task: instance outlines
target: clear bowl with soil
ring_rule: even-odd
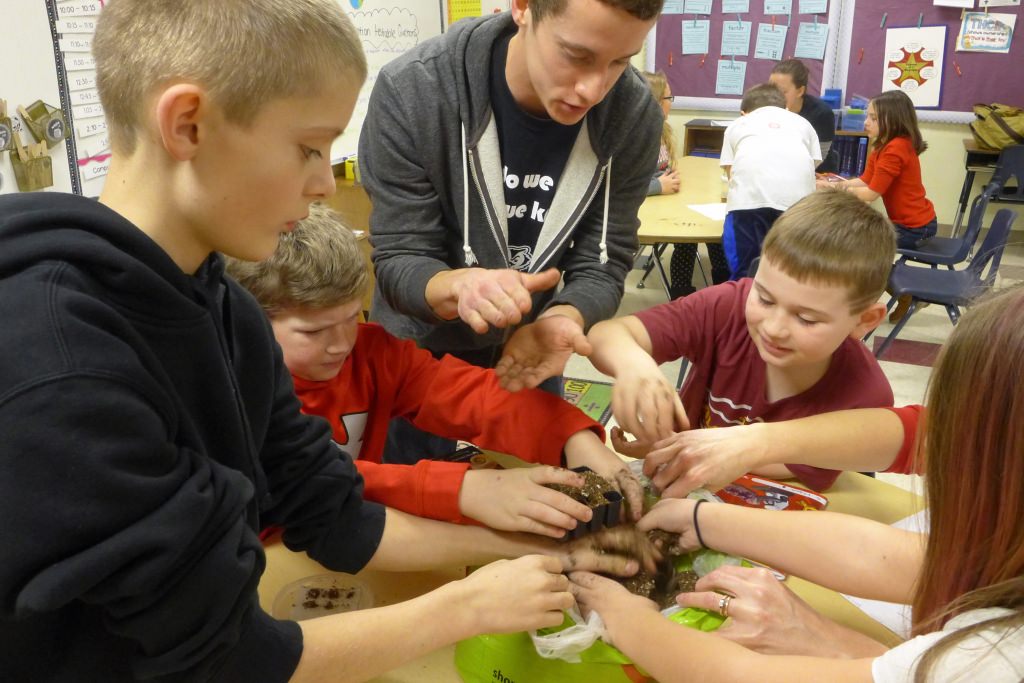
[[[275,598],[271,612],[272,616],[278,619],[298,621],[337,613],[353,611],[373,607],[374,601],[373,594],[367,585],[356,577],[342,573],[330,573],[307,577],[293,582],[281,589]]]

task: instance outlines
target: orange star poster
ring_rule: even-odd
[[[910,97],[916,108],[938,108],[941,103],[943,64],[946,36],[946,26],[922,26],[924,27],[893,28],[886,30],[886,45],[883,68],[882,91],[901,89]]]

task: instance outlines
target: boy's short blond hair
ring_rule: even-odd
[[[896,253],[895,229],[886,217],[850,193],[833,190],[815,192],[796,203],[779,217],[768,232],[762,247],[762,257],[797,281],[847,287],[851,313],[859,313],[878,300],[885,288]]]
[[[96,60],[97,84],[114,151],[133,153],[144,118],[144,103],[156,88],[176,82],[193,82],[205,87],[230,122],[245,126],[251,123],[263,104],[282,97],[318,95],[322,82],[338,82],[339,78],[349,78],[357,91],[366,77],[367,65],[356,29],[335,0],[110,0],[100,15],[92,49]]]
[[[282,236],[277,248],[271,257],[261,262],[249,262],[226,257],[227,271],[255,297],[269,317],[273,317],[288,309],[303,308],[321,309],[341,305],[361,298],[368,285],[368,268],[355,236],[345,225],[340,215],[324,205],[312,204],[308,217],[298,222],[292,231]]]

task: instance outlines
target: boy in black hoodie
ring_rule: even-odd
[[[259,305],[224,275],[220,251],[244,259],[265,259],[312,202],[333,192],[329,147],[347,123],[367,70],[355,30],[332,0],[112,0],[102,12],[94,41],[98,84],[111,135],[113,158],[100,202],[58,193],[0,197],[0,490],[0,610],[0,669],[5,680],[113,681],[132,680],[302,681],[332,671],[358,681],[475,633],[520,630],[559,623],[572,598],[561,570],[569,561],[619,571],[634,568],[582,548],[572,557],[543,541],[414,518],[362,500],[362,478],[331,443],[327,423],[301,415],[282,356]],[[551,554],[498,563],[405,604],[298,623],[275,621],[260,609],[255,590],[266,561],[256,533],[265,525],[281,525],[289,548],[303,550],[332,570],[416,569],[539,552]],[[431,629],[410,630],[430,619]]]

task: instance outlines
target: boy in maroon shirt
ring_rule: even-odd
[[[859,339],[880,322],[886,309],[879,301],[895,251],[894,231],[885,217],[847,193],[821,192],[802,199],[777,220],[765,241],[756,277],[715,286],[642,312],[596,325],[588,336],[595,349],[591,358],[596,368],[616,378],[612,407],[619,424],[638,439],[627,444],[619,433],[612,433],[619,446],[633,454],[644,454],[656,443],[662,449],[677,430],[785,420],[841,409],[892,406],[892,390],[873,356]],[[839,471],[793,464],[762,466],[756,473],[777,478],[796,477],[818,491],[832,485]],[[682,357],[688,358],[694,366],[679,396],[657,365]]]

